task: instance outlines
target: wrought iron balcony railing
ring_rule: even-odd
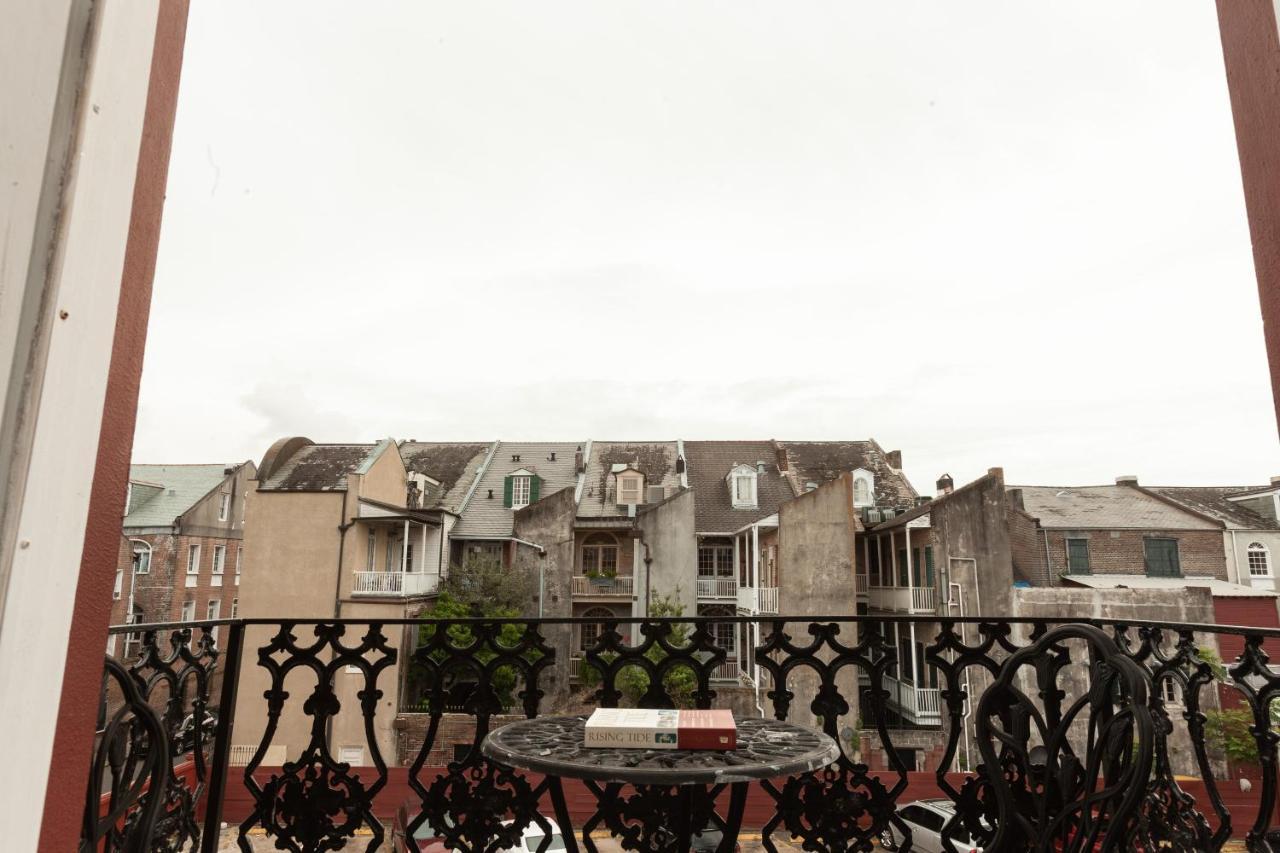
[[[547,829],[550,814],[563,826],[566,849],[595,851],[588,830],[606,829],[629,847],[657,851],[687,849],[688,838],[675,838],[663,811],[682,801],[708,828],[750,818],[718,811],[719,786],[676,791],[610,786],[611,797],[568,802],[540,777],[490,763],[476,747],[501,720],[617,704],[761,707],[766,715],[816,725],[839,742],[841,756],[819,773],[752,783],[765,847],[788,837],[807,850],[866,851],[892,826],[906,851],[912,828],[894,809],[922,795],[949,798],[956,806],[948,828],[988,851],[1221,850],[1228,838],[1243,837],[1252,851],[1274,849],[1278,735],[1271,714],[1280,686],[1265,647],[1280,648],[1280,631],[1200,625],[1033,620],[778,616],[624,620],[244,620],[113,628],[141,635],[134,659],[106,659],[99,729],[88,783],[81,851],[218,850],[220,821],[233,820],[242,851],[251,832],[264,832],[277,850],[334,851],[361,832],[358,850],[390,850],[386,820],[408,799],[409,834],[429,825],[446,850],[485,853],[512,847],[530,822]],[[899,667],[935,669],[939,690],[929,700],[940,721],[928,773],[910,773],[896,745],[923,732],[896,728],[892,712]],[[581,663],[596,673],[574,698],[565,673],[576,625],[601,626]],[[921,658],[899,660],[906,625],[931,638]],[[745,662],[729,655],[727,638],[759,637]],[[418,686],[411,714],[390,699],[410,681]],[[719,680],[740,666],[759,674],[754,685]],[[874,770],[871,749],[883,750],[883,770]],[[1253,778],[1249,792],[1226,773]]]

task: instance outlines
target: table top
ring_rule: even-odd
[[[840,749],[832,738],[812,728],[775,720],[752,718],[737,720],[737,749],[727,751],[590,748],[583,746],[586,716],[551,716],[518,721],[499,728],[487,736],[482,745],[482,754],[501,764],[555,776],[606,782],[666,785],[721,784],[792,775],[822,768],[836,760]]]

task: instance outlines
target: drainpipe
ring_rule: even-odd
[[[1230,530],[1231,538],[1231,543],[1232,565],[1235,575],[1235,582],[1240,584],[1244,583],[1242,575],[1240,571],[1238,545],[1236,538],[1236,531],[1234,528]],[[1252,580],[1250,576],[1249,581],[1251,586]]]
[[[546,549],[542,546],[533,542],[512,537],[511,541],[516,544],[524,545],[535,549],[540,558],[539,569],[539,586],[538,609],[538,619],[543,618],[544,612],[545,586],[545,559],[547,555]]]
[[[346,532],[354,525],[354,521],[346,522],[346,494],[344,493],[340,509],[340,522],[337,529],[340,535],[335,588],[334,618],[341,618],[341,590]]]

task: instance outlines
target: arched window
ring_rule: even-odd
[[[858,468],[853,471],[853,497],[855,507],[875,506],[874,488],[874,474],[866,469]]]
[[[583,542],[581,558],[581,569],[583,574],[589,576],[601,575],[613,577],[617,574],[619,549],[615,538],[612,534],[604,533],[595,533],[586,537]]]
[[[132,568],[134,574],[149,574],[152,555],[152,549],[150,544],[143,540],[130,540],[132,548]]]
[[[1270,577],[1272,573],[1269,558],[1269,551],[1266,546],[1258,542],[1252,542],[1247,549],[1247,559],[1250,577]]]
[[[604,623],[597,622],[580,624],[580,649],[585,651],[597,642],[604,630]],[[615,614],[607,608],[599,607],[588,608],[581,616],[589,618],[608,619],[616,618]]]

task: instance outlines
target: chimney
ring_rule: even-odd
[[[949,473],[945,473],[936,480],[936,489],[939,495],[946,495],[951,494],[954,489],[954,483],[953,479]]]
[[[818,483],[814,481],[809,481],[805,483],[805,493],[815,491],[818,489]]]
[[[1136,487],[1140,484],[1137,475],[1121,475],[1116,477],[1115,482],[1117,486],[1131,486]]]
[[[1023,492],[1022,488],[1013,488],[1008,490],[1009,499],[1013,506],[1019,510],[1025,511],[1025,506]]]
[[[762,474],[766,473],[766,465],[765,461],[761,460],[757,460],[756,464],[756,468],[757,474]]]
[[[686,467],[686,462],[684,457],[681,455],[677,457],[675,470],[678,475],[685,473]]]
[[[1272,486],[1280,486],[1280,476],[1273,476],[1269,479]]]
[[[886,461],[889,466],[894,469],[899,470],[902,468],[902,455],[901,450],[894,450],[886,453]]]
[[[777,466],[780,472],[787,472],[789,469],[787,454],[785,448],[779,445],[775,448]]]
[[[583,472],[585,468],[584,461],[584,455],[582,447],[578,446],[575,453],[575,472],[579,473]]]

